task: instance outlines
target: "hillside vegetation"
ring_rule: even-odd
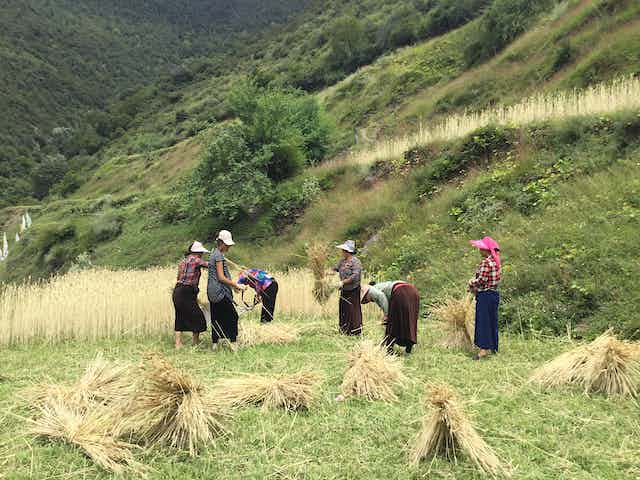
[[[579,1],[408,2],[393,9],[390,2],[369,0],[360,2],[321,2],[310,6],[286,25],[266,34],[260,47],[217,76],[200,72],[186,82],[151,86],[135,94],[140,106],[130,125],[91,158],[91,166],[74,170],[76,183],[65,190],[64,183],[53,186],[45,202],[3,209],[0,228],[14,231],[20,215],[29,207],[36,224],[0,266],[0,279],[18,281],[80,266],[143,267],[172,263],[193,237],[210,243],[218,228],[229,227],[240,241],[232,256],[241,262],[277,268],[305,264],[304,243],[319,240],[328,244],[349,236],[368,246],[362,256],[370,273],[379,279],[408,278],[417,283],[430,302],[450,294],[460,294],[477,261],[466,240],[491,233],[503,244],[505,263],[503,320],[521,329],[560,334],[568,330],[589,335],[611,324],[632,338],[640,335],[640,324],[632,306],[637,303],[638,258],[633,239],[638,226],[638,167],[640,122],[637,110],[547,120],[525,125],[489,125],[458,138],[417,146],[379,162],[354,163],[345,151],[372,152],[378,140],[441,121],[452,114],[514,104],[532,95],[581,88],[624,75],[638,74],[640,4],[634,1],[583,0]],[[220,164],[228,151],[239,152],[233,175],[220,176]],[[335,53],[353,45],[351,60],[336,63]],[[242,93],[261,100],[242,104]],[[161,93],[170,85],[171,101]],[[306,85],[298,79],[317,79]]]

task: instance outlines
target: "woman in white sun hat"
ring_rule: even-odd
[[[232,343],[236,341],[238,332],[238,315],[233,302],[233,290],[241,291],[248,287],[233,281],[228,268],[224,254],[235,244],[229,231],[221,230],[217,237],[217,248],[212,252],[209,263],[209,274],[207,292],[208,298],[211,305],[212,337],[214,348],[221,338]]]
[[[343,258],[333,270],[339,273],[340,279],[335,286],[340,290],[339,311],[339,328],[341,333],[348,335],[360,335],[362,332],[362,314],[360,301],[362,265],[360,261],[355,255],[356,251],[355,242],[351,240],[348,240],[342,244],[336,247],[342,251]]]
[[[202,259],[202,255],[209,252],[200,242],[194,241],[188,249],[183,260],[179,263],[177,281],[173,291],[173,302],[175,309],[175,347],[178,349],[182,347],[182,332],[188,331],[193,333],[193,344],[198,345],[200,333],[206,330],[206,321],[203,312],[199,306],[197,300],[201,270],[208,267],[208,263]]]

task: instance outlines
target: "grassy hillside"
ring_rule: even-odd
[[[247,38],[284,21],[307,6],[309,1],[277,0],[266,1],[245,0],[230,2],[222,0],[211,1],[191,0],[180,1],[150,0],[143,2],[114,2],[65,0],[54,2],[43,0],[28,2],[10,0],[3,3],[0,24],[0,99],[4,114],[0,120],[0,206],[39,194],[33,189],[29,177],[31,172],[49,156],[63,154],[70,162],[72,157],[82,157],[70,164],[71,170],[89,162],[85,157],[98,151],[104,143],[121,135],[130,125],[140,106],[140,95],[131,97],[140,87],[165,79],[177,85],[190,80],[198,73],[210,75]]]
[[[256,57],[225,77],[195,80],[175,89],[176,102],[161,108],[157,89],[141,93],[145,112],[123,136],[109,144],[75,192],[33,207],[35,225],[0,268],[0,279],[16,281],[29,276],[40,278],[69,267],[85,252],[94,264],[120,267],[170,264],[193,237],[210,243],[219,227],[231,227],[241,242],[233,255],[242,262],[275,267],[304,264],[304,244],[318,239],[329,244],[349,236],[371,244],[363,256],[369,270],[381,278],[411,278],[433,298],[460,293],[476,262],[465,240],[491,232],[506,245],[504,322],[559,334],[570,328],[592,333],[611,323],[634,338],[640,328],[631,308],[638,295],[631,281],[637,259],[631,243],[637,215],[635,174],[638,151],[636,112],[509,127],[487,127],[459,140],[420,147],[388,162],[362,166],[339,160],[313,167],[277,185],[275,197],[258,210],[231,223],[185,210],[183,192],[211,132],[207,115],[219,108],[220,120],[226,118],[226,89],[250,65],[270,69],[278,65],[272,52],[263,59]],[[527,31],[483,61],[468,57],[486,32],[492,9],[448,33],[394,51],[317,94],[339,125],[335,145],[345,145],[356,130],[363,149],[379,135],[411,129],[416,120],[436,121],[449,112],[517,102],[525,95],[590,84],[622,74],[636,73],[638,2],[564,1],[526,19]],[[3,210],[0,227],[12,231],[26,206]],[[591,228],[562,222],[567,211],[586,216],[585,225],[607,218]],[[313,26],[299,19],[279,32],[285,37]],[[184,111],[189,125],[205,125],[176,132],[176,114]],[[600,250],[595,242],[597,238],[616,237],[617,248]],[[610,281],[593,280],[603,262]],[[596,203],[581,192],[601,189]],[[286,64],[303,50],[278,59]],[[382,21],[373,8],[365,18]],[[491,5],[491,9],[510,4],[506,0]],[[284,71],[277,83],[287,83]],[[305,15],[319,14],[311,8]]]

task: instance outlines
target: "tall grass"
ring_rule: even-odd
[[[428,126],[421,123],[417,132],[380,141],[365,150],[354,152],[348,160],[351,163],[368,165],[376,161],[389,160],[400,157],[408,150],[416,146],[441,141],[447,141],[460,138],[482,127],[489,125],[524,125],[538,121],[567,119],[576,116],[595,115],[629,109],[640,108],[640,78],[618,78],[610,83],[598,84],[582,90],[575,90],[550,93],[542,93],[528,98],[517,104],[506,106],[498,106],[478,112],[468,112],[449,116],[439,123]]]
[[[23,285],[7,285],[0,289],[0,345],[18,344],[34,340],[58,341],[69,339],[84,339],[113,338],[125,335],[144,335],[170,333],[173,329],[174,311],[172,300],[172,289],[175,283],[175,269],[167,267],[147,270],[127,270],[113,271],[104,269],[90,270],[54,277],[50,281]],[[333,292],[329,302],[321,307],[313,297],[314,276],[308,270],[293,270],[286,273],[274,273],[280,286],[276,308],[276,315],[315,317],[337,316],[338,292]],[[206,273],[201,281],[200,302],[206,302]],[[260,305],[250,315],[252,319],[260,314]],[[252,293],[245,294],[245,301],[251,303]]]

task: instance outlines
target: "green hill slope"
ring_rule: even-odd
[[[40,278],[70,267],[84,251],[94,264],[136,268],[172,262],[192,238],[210,242],[217,228],[231,227],[240,241],[233,254],[238,261],[280,268],[304,263],[304,244],[311,241],[333,242],[349,236],[369,245],[363,257],[370,272],[381,278],[411,278],[433,300],[461,292],[476,263],[465,240],[491,232],[503,243],[506,261],[504,318],[507,323],[560,334],[568,328],[594,333],[609,323],[637,337],[639,325],[632,308],[639,295],[633,283],[639,262],[632,243],[637,223],[638,112],[631,112],[507,127],[487,127],[461,139],[419,147],[392,161],[362,166],[340,159],[309,169],[277,185],[275,194],[256,211],[229,224],[215,217],[183,212],[181,191],[200,159],[202,144],[210,137],[209,117],[228,118],[227,92],[237,78],[258,68],[258,78],[274,76],[275,84],[287,84],[293,77],[280,69],[305,51],[296,48],[276,62],[273,39],[292,40],[296,33],[314,30],[307,20],[323,13],[311,9],[266,43],[264,57],[258,56],[219,77],[197,80],[175,88],[176,102],[163,104],[155,94],[145,99],[132,127],[108,145],[75,193],[31,207],[36,224],[0,267],[0,279]],[[475,20],[473,15],[451,32],[391,52],[317,94],[337,123],[337,149],[358,140],[364,150],[379,137],[409,131],[419,122],[435,122],[452,112],[513,103],[528,95],[587,85],[638,71],[640,6],[636,2],[578,1],[541,3],[496,55],[485,56],[477,41],[496,46],[485,38],[495,8],[518,3],[501,0]],[[12,231],[25,206],[3,210],[0,227]],[[182,111],[192,127],[176,132],[176,115]],[[382,3],[366,17],[374,21],[384,9]],[[318,59],[330,54],[330,46],[318,47]],[[564,220],[570,215],[575,225]]]

